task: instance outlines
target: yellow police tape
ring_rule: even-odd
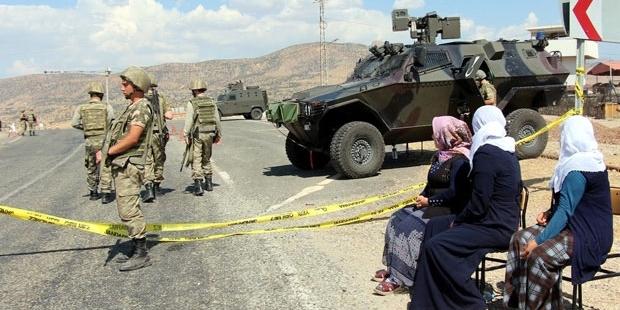
[[[575,115],[580,115],[581,113],[581,109],[577,109],[573,108],[557,119],[547,124],[547,125],[531,135],[521,139],[516,142],[516,145],[524,144],[533,140],[540,135],[548,131],[552,128],[557,126],[568,118]]]
[[[221,228],[249,224],[253,224],[310,217],[321,215],[356,207],[383,200],[410,192],[424,187],[427,183],[418,183],[393,192],[369,197],[349,202],[333,204],[321,207],[296,211],[223,222],[201,223],[147,224],[147,232],[168,231],[180,231]],[[383,214],[388,213],[414,203],[414,199],[410,198],[389,206],[375,210],[362,213],[352,217],[313,224],[285,227],[216,234],[204,236],[182,237],[156,237],[152,240],[164,242],[180,242],[210,240],[241,235],[249,235],[306,230],[323,229],[368,221],[374,219]],[[8,215],[22,220],[38,222],[74,228],[98,234],[122,237],[127,237],[126,226],[121,224],[80,221],[72,220],[37,212],[0,205],[0,214]],[[559,118],[539,130],[533,134],[516,142],[517,145],[531,141],[543,133],[558,125],[571,116],[581,114],[583,109],[571,109]]]
[[[581,102],[583,102],[584,96],[584,92],[582,86],[580,83],[575,83],[574,90],[575,93]],[[576,68],[576,74],[579,80],[579,77],[585,75],[585,68],[583,67],[578,67],[580,68]]]
[[[419,189],[425,186],[425,183],[418,183],[393,192],[369,197],[350,202],[329,205],[316,208],[270,215],[265,215],[252,218],[224,222],[208,223],[151,224],[147,225],[147,232],[166,231],[178,231],[219,228],[248,224],[269,222],[307,217],[311,217],[356,207],[389,198]],[[81,221],[72,220],[37,212],[0,205],[0,213],[20,219],[74,228],[98,234],[127,237],[126,227],[122,224]],[[162,241],[180,241],[207,240],[236,235],[246,235],[278,231],[286,231],[306,229],[328,228],[366,220],[370,214],[379,215],[396,208],[393,206],[361,214],[356,217],[343,220],[331,221],[310,225],[297,226],[286,228],[279,228],[214,235],[205,237],[175,238],[158,238],[154,240]],[[412,203],[412,199],[407,199],[408,204]]]

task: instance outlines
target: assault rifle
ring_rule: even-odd
[[[165,152],[164,146],[165,144],[165,137],[167,133],[167,128],[164,121],[161,113],[158,94],[157,90],[154,86],[152,89],[152,95],[151,104],[153,111],[153,121],[157,122],[157,126],[159,130],[158,138],[160,143],[161,153]]]
[[[191,125],[190,129],[188,132],[187,142],[185,150],[183,154],[182,160],[182,164],[180,169],[180,173],[183,169],[183,168],[190,165],[193,159],[193,155],[190,151],[192,147],[192,143],[196,126],[198,115],[197,111],[194,111],[194,116]]]

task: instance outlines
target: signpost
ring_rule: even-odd
[[[564,11],[564,19],[568,16],[569,36],[573,38],[577,39],[577,46],[576,73],[577,77],[575,87],[575,108],[580,110],[583,105],[585,77],[585,59],[584,44],[585,40],[597,41],[616,42],[620,43],[620,19],[616,16],[620,10],[620,1],[616,0],[560,0]]]

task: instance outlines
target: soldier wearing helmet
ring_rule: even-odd
[[[165,148],[169,138],[168,130],[166,126],[166,120],[172,120],[172,110],[165,97],[158,91],[156,91],[158,97],[156,101],[153,95],[157,86],[157,82],[154,76],[149,73],[149,77],[151,80],[151,88],[145,97],[150,101],[154,112],[153,126],[153,130],[150,142],[150,148],[148,153],[145,167],[144,184],[146,192],[142,199],[143,202],[152,202],[156,197],[156,193],[160,192],[160,185],[163,180],[164,163],[166,159]],[[156,108],[155,103],[159,103]]]
[[[35,136],[35,127],[37,123],[37,119],[34,113],[34,111],[31,107],[28,112],[26,116],[27,124],[27,128],[30,136]]]
[[[87,184],[90,192],[89,195],[91,200],[101,199],[102,204],[107,204],[113,200],[113,194],[112,177],[110,167],[96,163],[96,152],[101,150],[109,125],[115,116],[112,107],[102,102],[104,94],[104,89],[102,83],[98,82],[93,82],[88,85],[87,91],[90,96],[90,100],[78,106],[75,111],[71,123],[72,127],[83,131],[85,140],[85,166],[87,170]],[[99,185],[101,188],[101,196],[98,190]]]
[[[27,129],[27,124],[28,118],[26,114],[26,110],[22,110],[20,113],[19,122],[20,127],[19,132],[18,134],[24,136]]]
[[[486,73],[482,70],[477,70],[475,77],[476,84],[484,101],[484,105],[496,105],[496,90],[494,86],[486,79],[487,77]]]
[[[187,104],[184,131],[185,142],[192,145],[191,154],[193,155],[191,163],[192,167],[192,178],[194,181],[194,193],[197,197],[203,195],[204,190],[213,191],[212,174],[212,168],[210,160],[212,153],[212,144],[220,142],[222,133],[219,113],[214,100],[206,95],[207,86],[205,82],[201,80],[192,80],[190,87],[193,97]]]
[[[129,271],[152,265],[147,253],[146,238],[146,222],[141,209],[139,194],[142,184],[149,138],[152,133],[152,113],[149,101],[144,97],[151,85],[151,80],[143,69],[136,67],[129,67],[121,75],[121,90],[128,102],[126,108],[112,123],[103,148],[97,155],[97,159],[111,166],[113,178],[117,191],[117,211],[122,221],[127,227],[128,236],[132,239],[132,247],[127,256],[118,258],[117,261],[122,262],[120,271]]]

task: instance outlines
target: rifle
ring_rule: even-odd
[[[152,98],[151,103],[153,111],[153,115],[155,119],[152,121],[156,121],[159,131],[160,131],[158,137],[160,143],[161,153],[165,152],[164,146],[165,144],[164,138],[167,130],[166,126],[161,115],[158,92],[156,88],[152,88]]]
[[[188,157],[188,155],[190,148],[191,150],[192,144],[192,138],[193,138],[196,125],[198,116],[198,112],[194,111],[194,116],[191,125],[190,129],[188,132],[188,142],[186,145],[185,151],[184,151],[182,159],[182,164],[180,170],[181,173],[183,168],[190,165],[191,161],[190,159],[191,155],[190,153]]]

